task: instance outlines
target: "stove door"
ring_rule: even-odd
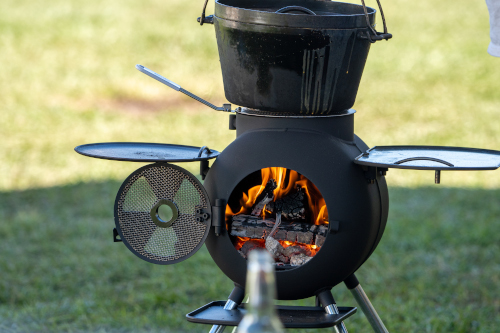
[[[116,197],[114,213],[116,228],[122,240],[130,251],[142,259],[152,263],[165,265],[177,263],[186,259],[193,255],[204,243],[210,229],[212,212],[209,198],[201,182],[190,172],[178,166],[166,163],[154,163],[140,168],[131,174],[122,185]]]

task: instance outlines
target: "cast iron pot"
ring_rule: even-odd
[[[214,16],[199,18],[201,23],[214,23],[226,97],[231,103],[262,111],[281,112],[309,115],[341,113],[353,106],[371,42],[378,39],[390,38],[389,34],[382,36],[373,30],[376,11],[372,8],[346,3],[309,0],[216,0],[215,5],[215,12]]]

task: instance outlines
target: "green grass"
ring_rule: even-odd
[[[152,68],[192,92],[219,104],[225,102],[213,27],[196,24],[203,3],[174,0],[35,1],[3,0],[0,5],[0,175],[0,332],[207,332],[207,327],[186,323],[184,314],[212,300],[225,299],[232,285],[214,264],[205,248],[187,261],[173,266],[156,266],[142,261],[111,239],[113,199],[122,181],[141,164],[93,160],[75,154],[72,148],[83,143],[113,141],[163,142],[210,147],[222,151],[235,137],[228,129],[227,115],[217,113],[165,87],[133,69],[137,62]],[[357,274],[391,332],[498,332],[500,325],[500,220],[500,172],[444,172],[441,186],[432,185],[433,172],[391,170],[388,174],[391,202],[388,226],[380,246]],[[427,144],[500,149],[500,60],[487,55],[488,21],[485,3],[462,0],[426,1],[391,0],[383,3],[393,40],[372,45],[356,103],[356,133],[370,145]],[[350,332],[369,332],[369,326],[361,313],[346,321]],[[333,290],[340,304],[355,305],[353,300],[342,285]],[[181,165],[196,173],[198,164]],[[311,299],[296,304],[312,304]]]
[[[158,266],[139,260],[121,244],[112,242],[113,219],[112,214],[113,196],[121,184],[115,180],[0,193],[0,234],[2,259],[0,263],[0,331],[4,332],[99,332],[134,332],[138,331],[187,332],[208,332],[207,326],[187,323],[183,315],[210,301],[226,298],[233,285],[216,267],[205,248],[186,261],[172,266]],[[416,189],[391,188],[391,218],[382,243],[357,274],[391,332],[498,332],[500,304],[498,292],[500,273],[498,226],[500,190],[421,187]],[[368,332],[370,327],[360,312],[346,322],[351,332]],[[334,288],[335,297],[340,304],[356,306],[344,285]],[[293,304],[314,304],[311,299]]]

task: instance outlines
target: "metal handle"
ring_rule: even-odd
[[[396,164],[400,164],[412,161],[420,160],[424,160],[436,162],[441,163],[450,167],[454,167],[455,166],[451,163],[440,159],[428,157],[413,157],[409,158],[406,158],[393,163]]]
[[[198,158],[202,156],[203,152],[206,151],[209,156],[212,152],[207,146],[202,146],[204,147],[201,147],[198,154]]]
[[[286,6],[276,11],[275,13],[284,13],[292,11],[299,11],[305,13],[305,14],[316,15],[316,13],[309,9],[304,7],[298,6]]]
[[[137,66],[136,64],[136,69],[156,80],[164,84],[177,91],[180,91],[181,87],[175,83],[158,74],[143,66],[138,64]]]
[[[135,66],[139,71],[160,82],[177,91],[179,91],[201,103],[217,111],[233,112],[231,109],[231,104],[225,104],[224,103],[222,107],[218,107],[184,89],[179,85],[173,82],[151,70],[139,64]]]
[[[383,22],[384,30],[384,32],[382,33],[377,32],[370,23],[367,8],[364,0],[361,0],[366,20],[367,26],[368,26],[372,33],[371,35],[369,32],[365,35],[360,35],[360,38],[367,39],[372,43],[374,43],[377,41],[385,39],[386,40],[392,38],[392,34],[388,33],[387,28],[385,17],[380,1],[381,0],[376,0],[380,11]]]
[[[208,17],[205,16],[206,8],[209,0],[205,0],[201,16],[197,19],[201,26],[202,25],[205,23],[213,24],[213,16],[211,15]]]

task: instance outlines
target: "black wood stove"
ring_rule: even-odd
[[[87,156],[122,161],[155,162],[138,169],[125,180],[116,197],[114,240],[123,242],[138,257],[155,264],[174,264],[188,258],[205,243],[216,264],[236,285],[227,302],[212,302],[186,315],[189,321],[213,325],[211,332],[222,332],[226,326],[236,326],[242,317],[247,255],[254,249],[267,249],[276,260],[277,297],[281,300],[293,300],[316,296],[317,306],[305,307],[281,306],[277,310],[285,328],[316,328],[333,327],[336,332],[347,332],[343,321],[356,312],[356,308],[337,307],[330,290],[341,282],[345,282],[376,332],[388,332],[354,275],[378,245],[386,225],[389,201],[385,175],[389,168],[435,170],[438,184],[441,170],[490,170],[500,167],[500,152],[456,147],[405,146],[368,147],[354,132],[354,102],[370,45],[378,40],[392,38],[385,26],[383,34],[373,30],[375,10],[366,6],[311,0],[217,0],[214,15],[199,17],[200,24],[214,24],[216,33],[226,96],[229,101],[241,106],[232,111],[229,103],[219,108],[141,65],[135,66],[142,72],[216,110],[229,112],[229,128],[236,131],[236,139],[220,153],[209,148],[149,143],[103,143],[78,146],[75,151]],[[202,183],[187,170],[169,163],[199,161]],[[209,159],[216,159],[210,168]]]

